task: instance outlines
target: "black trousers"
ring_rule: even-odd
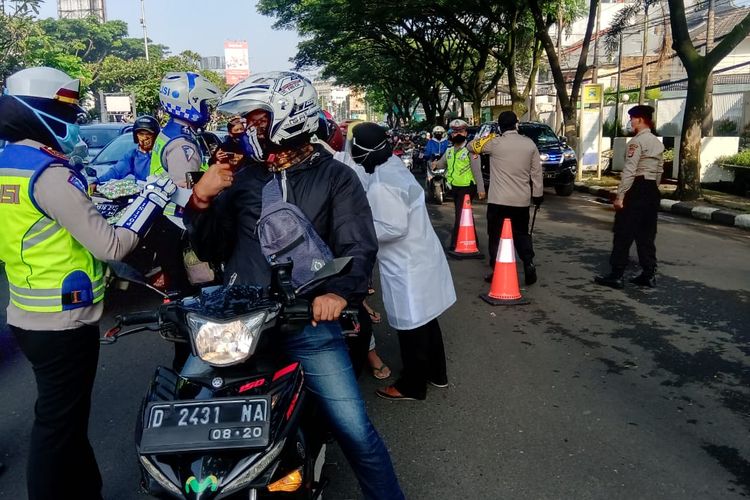
[[[437,318],[413,330],[398,330],[398,334],[403,366],[403,371],[399,379],[395,382],[394,386],[401,394],[418,399],[425,399],[428,380],[441,385],[448,383],[444,346],[441,331]]]
[[[470,200],[474,200],[477,194],[477,187],[474,183],[469,186],[461,187],[453,186],[452,188],[455,214],[453,231],[452,232],[450,247],[451,250],[455,249],[456,245],[465,195],[469,194]],[[478,237],[477,239],[477,245],[479,245]]]
[[[489,265],[494,270],[495,263],[497,256],[502,228],[504,219],[509,217],[511,220],[513,239],[515,248],[521,260],[526,264],[532,263],[534,256],[533,246],[531,237],[528,232],[529,228],[529,207],[518,207],[492,204],[488,204],[487,209],[487,222],[489,242]]]
[[[85,326],[74,330],[62,331],[31,331],[9,326],[22,351],[32,365],[36,380],[38,395],[35,407],[35,416],[32,428],[27,474],[28,495],[30,500],[52,500],[62,497],[66,487],[73,487],[74,497],[85,500],[101,500],[102,481],[93,450],[87,438],[91,396],[99,357],[99,331],[97,326]]]
[[[633,242],[635,241],[640,265],[644,274],[651,276],[655,273],[657,264],[656,255],[655,239],[657,231],[657,222],[660,203],[660,196],[656,182],[647,180],[642,177],[637,177],[632,186],[626,193],[623,204],[624,208],[615,214],[613,247],[610,260],[613,273],[621,275],[627,266],[629,258],[629,252]]]

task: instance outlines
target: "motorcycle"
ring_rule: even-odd
[[[432,169],[432,162],[437,160],[441,157],[438,155],[434,155],[431,161],[427,161],[427,169],[426,188],[428,200],[440,205],[444,202],[447,190],[446,175],[446,168],[440,168]]]
[[[125,336],[144,331],[158,331],[165,341],[189,344],[191,353],[179,372],[163,366],[158,367],[141,406],[137,423],[135,440],[145,491],[155,496],[204,500],[217,498],[289,498],[310,500],[319,498],[327,483],[320,475],[328,436],[319,423],[322,419],[303,386],[305,375],[300,363],[285,359],[280,343],[285,333],[297,331],[311,321],[311,305],[305,294],[332,277],[349,272],[351,257],[333,260],[321,269],[310,282],[295,290],[291,281],[292,262],[272,264],[272,283],[269,290],[244,285],[207,287],[195,296],[177,298],[154,289],[134,270],[125,264],[113,262],[111,266],[117,275],[157,291],[166,301],[156,310],[119,316],[114,327],[100,340],[104,344],[110,344]],[[356,310],[346,309],[343,316],[356,319]],[[142,325],[127,331],[122,328],[129,325]]]

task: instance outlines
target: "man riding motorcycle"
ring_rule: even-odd
[[[363,188],[353,171],[333,158],[321,145],[310,144],[310,138],[319,126],[317,95],[310,80],[294,72],[273,72],[252,76],[234,87],[223,98],[218,109],[226,114],[243,116],[251,123],[264,114],[268,128],[251,127],[248,134],[260,138],[261,151],[257,151],[269,169],[251,165],[234,173],[228,164],[214,164],[196,185],[185,216],[194,248],[202,260],[224,261],[227,280],[237,284],[270,285],[270,264],[262,252],[256,228],[262,207],[262,190],[269,182],[281,179],[289,200],[303,212],[335,257],[352,256],[352,267],[349,273],[326,282],[312,302],[313,322],[302,330],[285,336],[285,350],[292,360],[299,361],[305,370],[305,382],[319,405],[357,477],[366,499],[404,499],[385,446],[367,416],[337,319],[347,303],[356,304],[364,297],[377,250],[377,244],[370,210]]]
[[[154,147],[155,140],[160,132],[160,127],[158,121],[152,116],[145,115],[137,118],[134,123],[132,132],[133,136],[133,142],[138,146],[130,151],[109,170],[100,176],[97,176],[96,183],[101,184],[110,180],[117,179],[123,179],[129,175],[133,175],[137,181],[145,181],[150,173],[151,157],[151,153]]]

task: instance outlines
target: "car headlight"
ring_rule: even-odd
[[[543,161],[547,161],[549,159],[549,155],[545,153],[541,153],[540,156],[540,160]]]
[[[574,150],[570,149],[565,151],[564,150],[563,157],[565,159],[574,159],[576,158],[576,154]]]
[[[196,353],[200,359],[213,366],[227,366],[242,363],[254,353],[263,326],[266,320],[267,312],[263,311],[246,316],[224,323],[218,322],[193,314],[188,314],[187,319]]]

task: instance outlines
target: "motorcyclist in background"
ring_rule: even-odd
[[[437,125],[432,130],[432,138],[428,140],[424,153],[424,157],[426,161],[430,162],[443,156],[448,148],[450,143],[445,136],[445,129],[441,126]]]
[[[129,175],[133,175],[137,181],[145,181],[148,177],[150,173],[151,157],[151,153],[154,147],[155,140],[161,130],[158,121],[152,116],[144,115],[139,117],[135,120],[132,133],[133,135],[133,140],[137,147],[130,151],[109,170],[96,178],[96,183],[101,184],[110,180],[119,179],[123,179]]]

